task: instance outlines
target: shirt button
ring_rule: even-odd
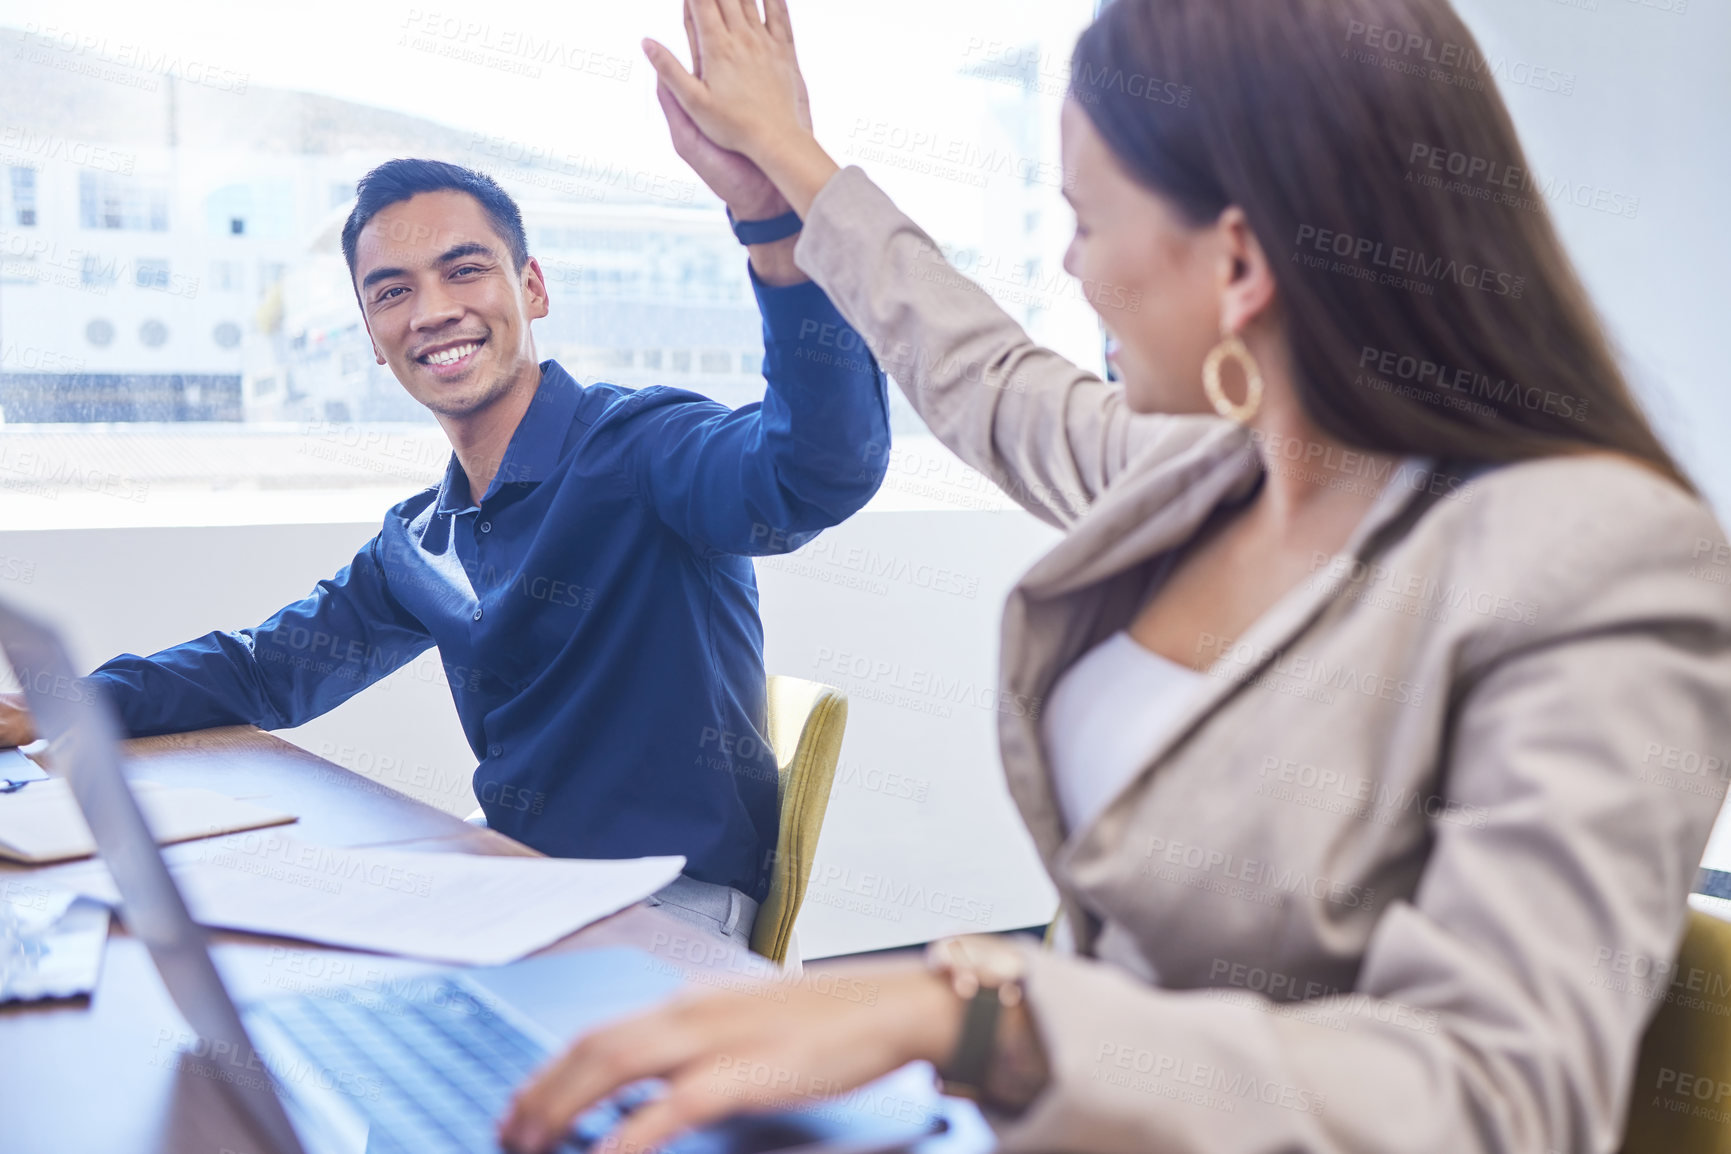
[[[500,757],[503,753],[503,747],[499,745],[492,745],[489,749],[489,755],[492,757]]]
[[[472,615],[474,621],[478,622],[482,620],[483,616],[483,611],[481,608],[477,608]]]
[[[480,532],[485,533],[489,533],[491,529],[491,523],[487,521],[483,521],[479,525]]]

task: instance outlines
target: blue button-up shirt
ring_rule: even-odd
[[[213,633],[146,658],[124,654],[93,672],[134,736],[249,722],[271,730],[303,724],[437,644],[466,737],[478,759],[474,788],[491,826],[551,855],[600,858],[684,854],[689,875],[764,897],[778,829],[776,763],[765,742],[766,685],[752,556],[789,551],[864,506],[883,478],[889,434],[885,378],[820,289],[811,284],[777,288],[756,284],[765,331],[765,400],[734,410],[682,389],[579,385],[552,360],[487,492],[475,501],[454,455],[443,482],[393,507],[380,531],[341,572],[255,629]]]

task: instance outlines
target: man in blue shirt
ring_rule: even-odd
[[[549,295],[514,202],[486,175],[431,160],[394,160],[367,174],[343,234],[344,251],[375,356],[442,425],[455,451],[442,482],[394,506],[380,530],[338,574],[255,629],[213,633],[148,657],[121,655],[92,673],[134,736],[246,723],[279,730],[314,719],[436,644],[477,766],[473,783],[489,825],[551,855],[606,858],[682,853],[687,871],[662,897],[670,907],[743,941],[766,887],[779,824],[775,762],[765,743],[765,674],[752,557],[790,550],[863,507],[882,481],[888,432],[885,378],[869,356],[833,357],[840,314],[791,262],[792,236],[751,246],[752,279],[764,321],[766,398],[736,411],[682,389],[579,385],[554,361],[538,363],[529,323],[549,313]],[[0,739],[29,740],[28,719],[14,703],[0,719]],[[761,201],[729,205],[748,222],[767,210]]]

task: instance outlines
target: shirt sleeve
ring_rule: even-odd
[[[126,653],[103,664],[86,678],[109,696],[130,736],[138,737],[238,724],[274,729],[294,727],[331,710],[362,689],[406,664],[433,644],[429,632],[389,593],[378,536],[374,538],[334,577],[321,581],[309,596],[283,609],[256,628],[211,633],[146,657]]]
[[[768,286],[751,274],[763,319],[765,400],[733,409],[691,393],[668,389],[645,389],[625,403],[637,409],[629,422],[623,461],[635,490],[651,504],[662,521],[696,547],[718,553],[757,556],[794,551],[821,530],[845,520],[869,501],[887,472],[890,435],[886,378],[867,348],[818,286],[810,282],[784,287]]]

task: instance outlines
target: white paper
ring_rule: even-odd
[[[15,792],[0,794],[0,857],[36,864],[87,857],[95,852],[94,840],[65,778],[34,781]],[[129,783],[147,823],[160,843],[180,842],[223,833],[277,825],[295,821],[296,817],[200,788],[170,787],[146,780]]]
[[[173,847],[164,853],[194,919],[207,926],[291,937],[337,946],[458,964],[495,965],[515,960],[656,892],[678,876],[686,861],[678,856],[614,860],[590,860],[336,848],[301,841],[280,830],[263,830]],[[52,881],[102,901],[118,903],[118,895],[104,869],[56,869]]]

